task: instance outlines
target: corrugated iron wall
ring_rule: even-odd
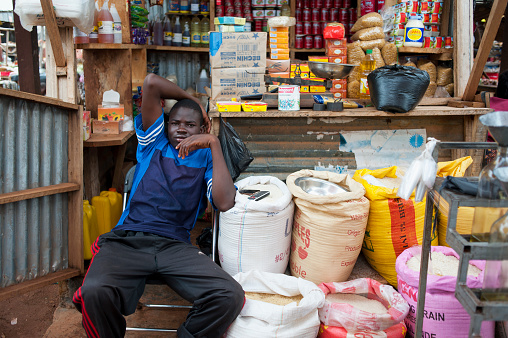
[[[68,112],[52,106],[6,97],[0,97],[0,194],[41,187],[67,182],[68,152]],[[4,287],[63,269],[68,267],[68,239],[67,226],[68,220],[67,194],[59,194],[0,205],[0,287]]]
[[[230,118],[226,119],[236,130],[255,158],[246,171],[242,173],[238,179],[256,175],[269,175],[285,180],[289,174],[302,169],[312,169],[320,163],[324,166],[333,165],[348,166],[349,169],[356,169],[356,162],[354,153],[340,151],[341,131],[412,129],[423,128],[427,130],[427,136],[431,136],[444,141],[463,141],[463,118],[459,116],[411,117],[399,117],[395,116],[390,118],[382,117],[360,117],[288,118],[284,117],[270,118],[259,117],[253,118]],[[450,152],[442,151],[439,159],[446,160],[451,159]]]
[[[178,86],[185,90],[190,87],[196,90],[196,84],[200,74],[200,70],[204,68],[206,69],[208,64],[208,54],[188,53],[166,53],[152,52],[148,54],[148,62],[155,66],[157,70],[156,74],[166,78],[172,75],[176,76]]]

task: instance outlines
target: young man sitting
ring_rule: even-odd
[[[124,337],[126,328],[125,315],[133,314],[144,290],[146,278],[151,275],[159,275],[174,291],[193,304],[185,322],[178,329],[178,337],[221,337],[233,320],[237,317],[244,303],[244,293],[240,285],[228,274],[190,243],[190,231],[207,204],[207,197],[217,210],[224,211],[233,207],[236,190],[224,160],[219,141],[214,135],[207,134],[203,122],[203,116],[207,117],[196,99],[174,84],[156,75],[149,74],[143,84],[142,114],[135,119],[135,126],[138,139],[137,164],[130,196],[125,209],[116,227],[111,232],[101,235],[92,246],[93,258],[82,285],[75,293],[73,301],[82,314],[82,323],[88,337]],[[161,99],[174,99],[179,100],[170,111],[166,135],[164,131],[164,116],[160,105]]]

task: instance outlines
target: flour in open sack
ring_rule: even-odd
[[[383,314],[388,312],[385,306],[380,302],[376,300],[367,298],[361,295],[356,294],[340,293],[326,295],[326,300],[333,303],[346,303],[351,305],[357,309],[367,312],[377,314]]]
[[[294,302],[298,305],[303,297],[302,295],[290,296],[285,296],[277,294],[262,293],[252,292],[245,292],[245,296],[247,299],[256,300],[277,305],[284,306]]]
[[[429,274],[433,275],[442,276],[457,276],[458,273],[459,261],[455,256],[448,256],[440,252],[431,252],[431,261],[429,264]],[[421,254],[411,257],[406,263],[407,267],[414,271],[420,271]],[[469,263],[467,274],[476,277],[481,273],[481,270],[477,267]]]

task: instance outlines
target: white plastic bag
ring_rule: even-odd
[[[313,338],[317,336],[320,323],[317,309],[323,306],[325,299],[324,293],[312,282],[286,275],[252,270],[246,273],[239,273],[234,277],[246,292],[252,292],[276,294],[289,297],[299,295],[303,296],[298,305],[294,302],[285,306],[277,305],[255,300],[246,299],[245,305],[237,318],[230,326],[224,337],[251,338],[267,337],[290,338]]]
[[[94,1],[90,0],[52,0],[55,13],[56,19],[58,26],[76,26],[84,33],[88,33],[92,31],[93,27],[94,8]],[[21,26],[28,31],[32,31],[33,26],[45,26],[45,20],[41,4],[39,0],[16,0],[14,12],[20,17]]]

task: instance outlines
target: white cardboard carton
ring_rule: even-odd
[[[259,68],[264,71],[266,64],[266,56],[267,32],[210,32],[210,61],[212,69],[225,68]]]
[[[259,94],[265,92],[264,72],[265,68],[224,68],[220,69],[212,69],[212,89],[212,100],[228,100],[234,97],[239,98],[244,95]]]

